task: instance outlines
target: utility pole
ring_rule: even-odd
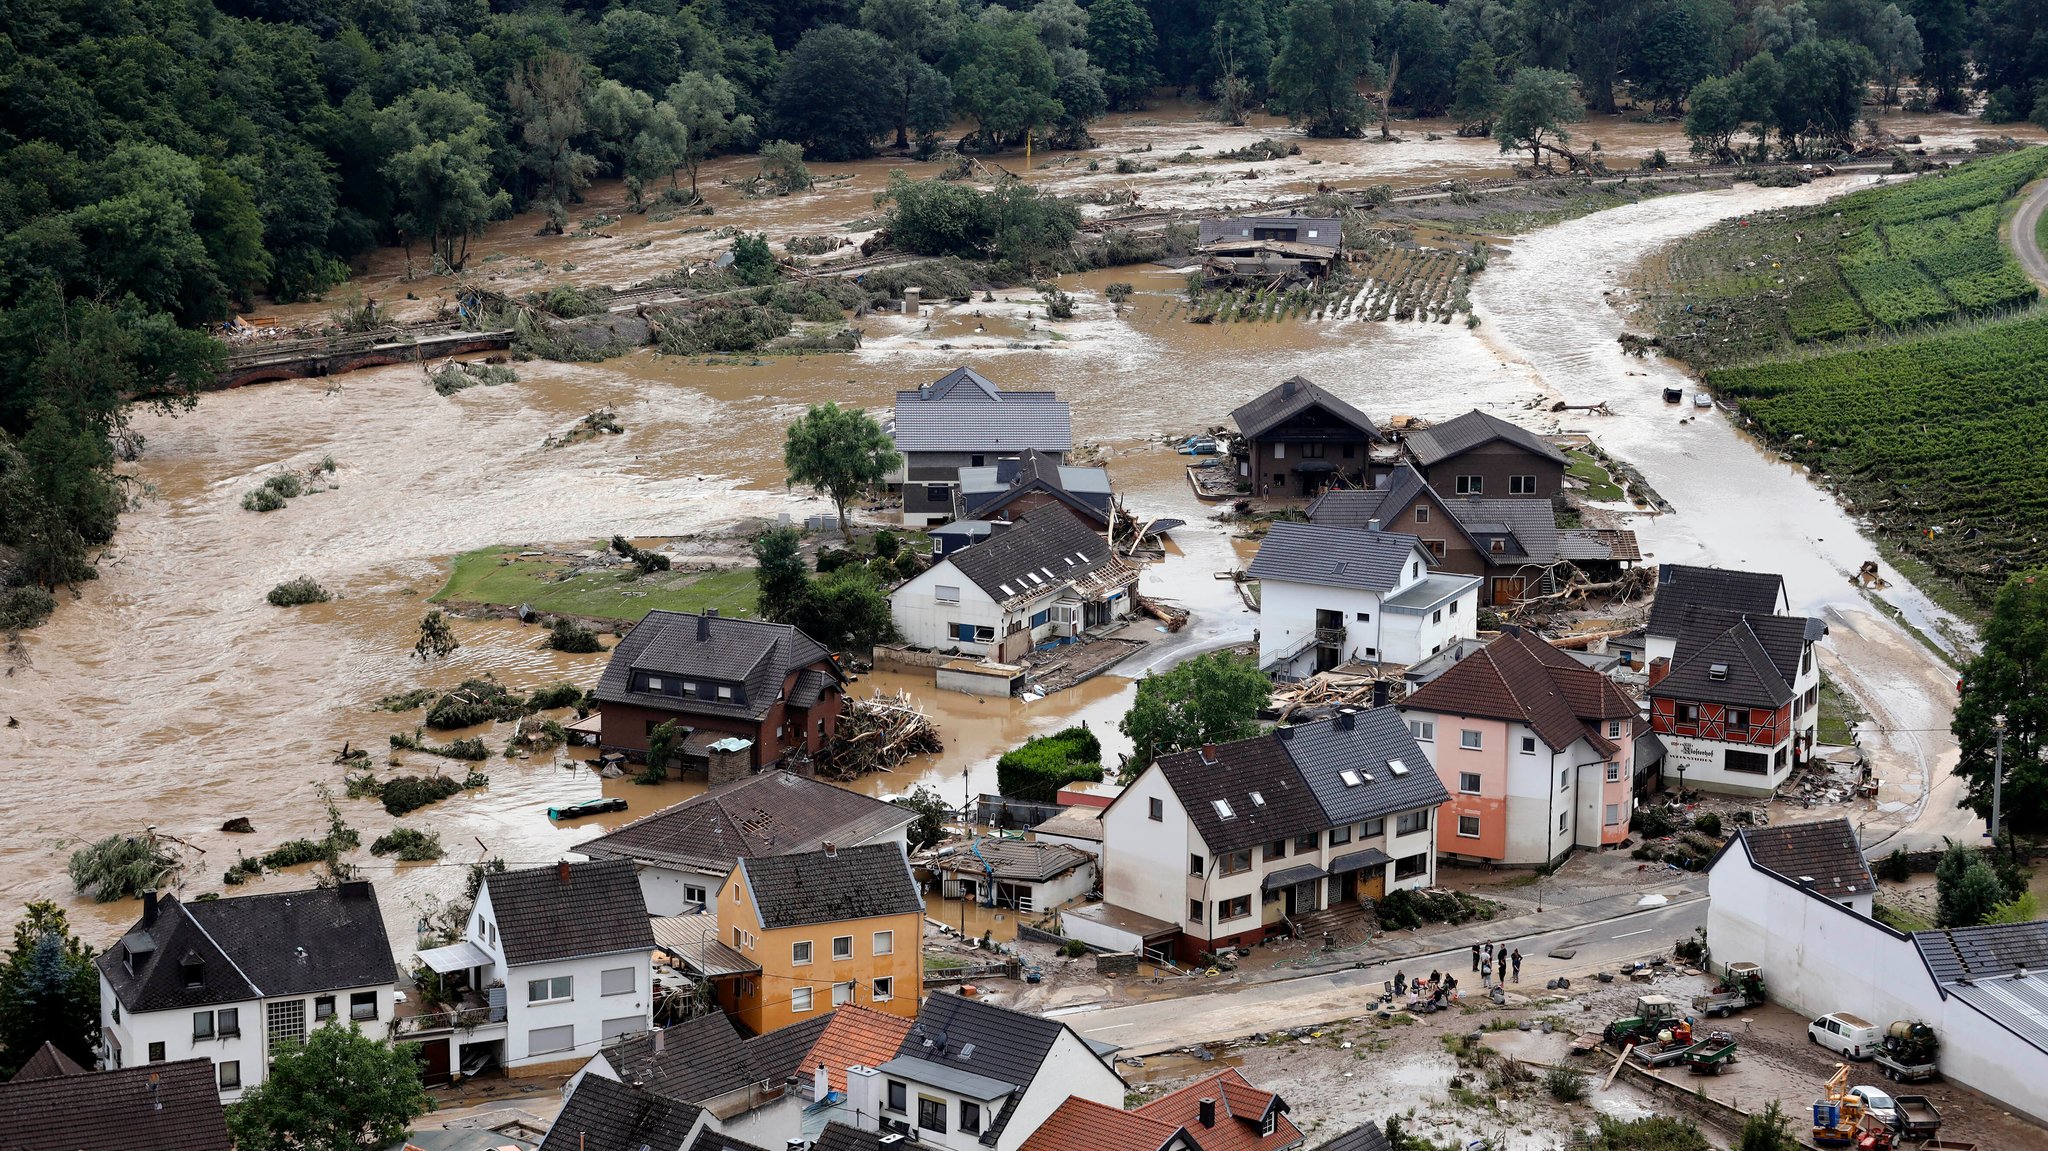
[[[2003,761],[2003,751],[2007,725],[2005,717],[2002,713],[1994,716],[1993,724],[1996,740],[1994,767],[1994,787],[1990,831],[1994,855],[1997,849],[2001,822]]]

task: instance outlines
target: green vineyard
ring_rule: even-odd
[[[1733,398],[1771,442],[1840,485],[1844,496],[1873,526],[1955,582],[1976,602],[1987,602],[2009,571],[2048,563],[2048,318],[2032,317],[1958,327],[1926,338],[1816,357],[1710,371],[1706,378],[1717,392]]]
[[[1668,264],[1667,280],[1648,289],[1660,336],[1668,350],[1704,368],[1768,358],[1795,347],[1992,315],[2026,306],[2036,298],[2036,289],[2009,255],[1998,233],[2008,202],[2024,185],[2048,171],[2048,148],[2036,147],[1865,190],[1820,205],[1763,213],[1718,225],[1679,245]]]

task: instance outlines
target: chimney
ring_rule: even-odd
[[[1296,389],[1296,380],[1290,377],[1281,384],[1283,398],[1291,398],[1295,395]]]
[[[709,623],[713,614],[708,610],[697,617],[697,639],[700,643],[710,640],[710,630]]]
[[[1367,530],[1371,532],[1380,532],[1382,529],[1382,523],[1379,518],[1374,517],[1368,520]]]
[[[812,1094],[813,1101],[820,1102],[826,1099],[830,1092],[829,1075],[826,1064],[821,1061],[816,1066],[813,1073]]]
[[[1289,741],[1292,739],[1293,731],[1292,725],[1282,725],[1275,728],[1275,736],[1282,741]]]
[[[882,1076],[877,1069],[856,1065],[848,1067],[846,1072],[847,1094],[845,1109],[850,1115],[850,1124],[868,1132],[879,1130]]]
[[[159,911],[158,894],[155,889],[147,889],[142,894],[142,912],[141,927],[146,930],[156,923]]]
[[[1212,743],[1203,743],[1200,753],[1201,760],[1204,764],[1211,765],[1217,763],[1216,745]]]
[[[829,859],[837,858],[836,843],[832,841],[823,841],[822,848],[824,855]]]
[[[1356,709],[1347,707],[1340,710],[1337,716],[1337,725],[1339,729],[1349,731],[1355,728]]]
[[[710,745],[707,751],[708,784],[713,787],[749,776],[752,771],[751,741],[735,736],[728,736]]]
[[[349,880],[339,884],[339,893],[342,899],[346,900],[355,899],[368,899],[371,893],[370,882],[363,880]]]
[[[559,882],[564,885],[568,885],[571,881],[571,866],[568,860],[560,860],[557,864],[557,874]]]
[[[1212,1097],[1204,1097],[1199,1102],[1199,1121],[1204,1128],[1214,1128],[1216,1119],[1216,1100]]]
[[[1648,669],[1648,686],[1654,688],[1669,674],[1671,669],[1669,657],[1660,657],[1649,662]]]
[[[1389,703],[1390,689],[1386,680],[1377,680],[1372,684],[1371,695],[1371,706],[1375,708],[1385,707]]]
[[[665,1052],[665,1028],[656,1028],[652,1034],[652,1049],[654,1055],[659,1056]]]

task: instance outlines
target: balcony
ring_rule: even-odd
[[[1346,641],[1346,630],[1343,626],[1333,627],[1319,627],[1315,628],[1315,643],[1320,646],[1332,646],[1341,647]]]

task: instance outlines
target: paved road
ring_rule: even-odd
[[[2016,258],[2028,275],[2043,289],[2048,289],[2048,253],[2044,253],[2037,239],[2039,224],[2048,205],[2048,178],[2034,184],[2012,220],[2009,241]]]
[[[1087,1038],[1122,1045],[1130,1055],[1140,1055],[1286,1027],[1308,1026],[1363,1014],[1380,995],[1397,968],[1421,976],[1434,967],[1451,970],[1464,983],[1469,970],[1468,946],[1367,967],[1239,986],[1215,992],[1097,1010],[1051,1011]],[[1523,952],[1522,986],[1539,991],[1547,980],[1560,974],[1576,980],[1628,960],[1669,953],[1672,942],[1706,923],[1707,902],[1699,898],[1601,922],[1582,924],[1538,934],[1503,938]],[[1570,948],[1576,952],[1571,959],[1550,959],[1549,951]],[[1480,994],[1477,977],[1472,977],[1470,993]]]

